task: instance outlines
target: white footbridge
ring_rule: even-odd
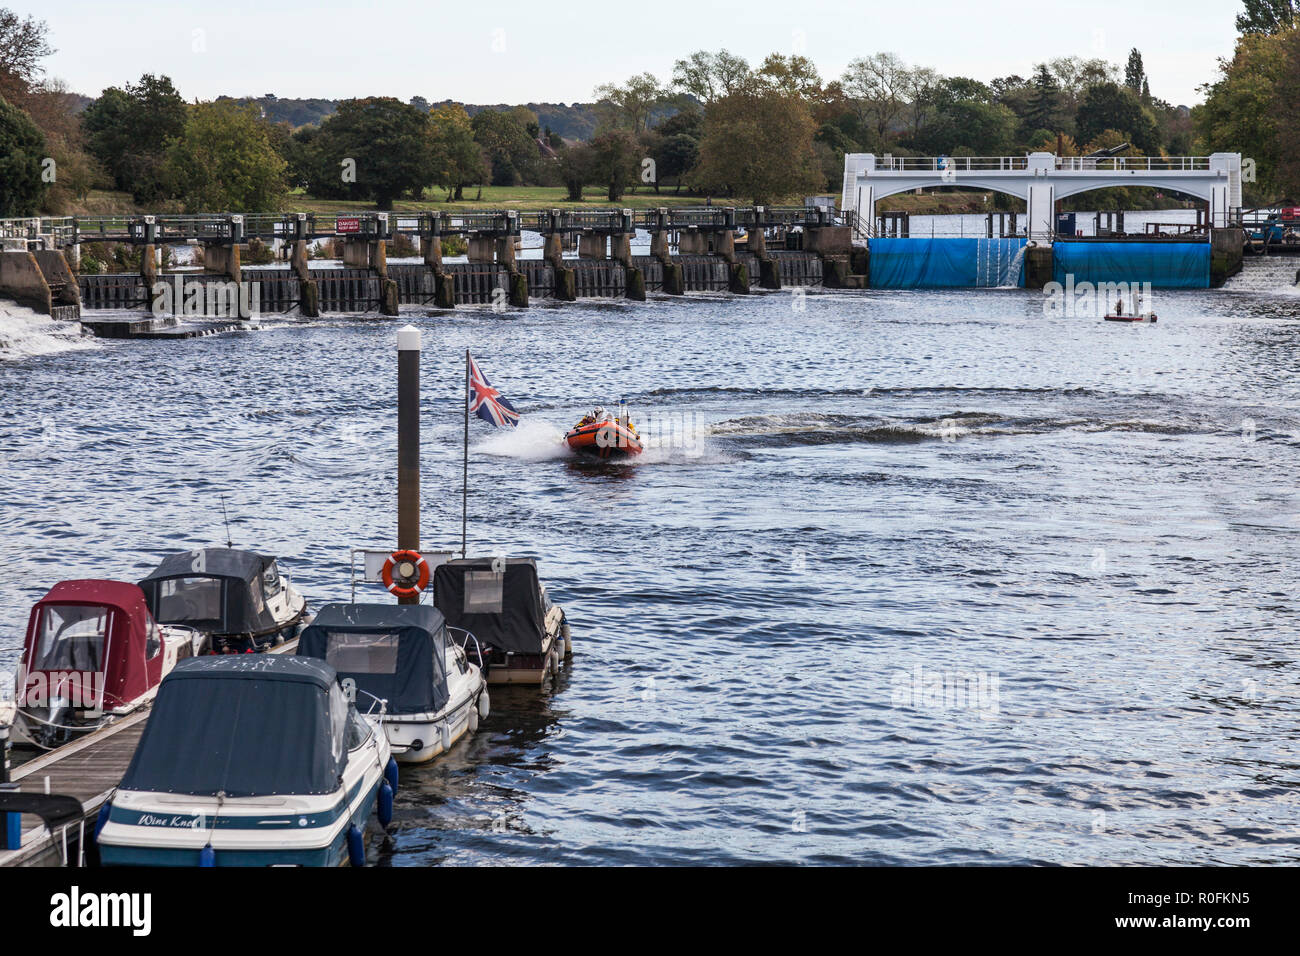
[[[888,196],[924,188],[953,185],[1006,193],[1026,201],[1028,239],[1049,242],[1054,238],[1056,201],[1091,190],[1122,186],[1147,186],[1183,193],[1208,202],[1210,226],[1229,226],[1233,211],[1242,205],[1242,158],[1240,153],[1216,153],[1203,157],[1066,157],[1037,151],[1020,157],[898,157],[868,153],[846,154],[841,209],[855,212],[855,238],[865,238],[875,222],[875,203]]]

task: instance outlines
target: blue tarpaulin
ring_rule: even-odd
[[[1210,243],[1158,242],[1057,242],[1053,245],[1055,281],[1065,286],[1068,275],[1073,275],[1075,286],[1083,282],[1146,283],[1159,288],[1208,288],[1210,283]],[[874,280],[874,253],[872,267]]]
[[[1024,239],[934,238],[878,238],[869,240],[870,262],[870,287],[875,288],[955,288],[1024,286]]]

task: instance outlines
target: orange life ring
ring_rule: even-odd
[[[391,554],[382,568],[381,577],[384,584],[389,591],[400,598],[409,598],[416,597],[427,587],[430,577],[430,569],[426,560],[417,551],[401,550]],[[418,574],[417,579],[413,586],[400,584],[395,581],[393,572],[396,566],[404,562],[412,563]]]

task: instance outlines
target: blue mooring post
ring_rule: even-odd
[[[0,849],[11,850],[19,849],[21,845],[21,815],[16,813],[0,813]],[[0,724],[0,790],[16,790],[17,786],[10,783],[10,726]]]

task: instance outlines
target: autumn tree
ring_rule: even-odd
[[[825,184],[813,147],[815,124],[805,103],[797,97],[772,93],[762,95],[750,91],[732,94],[715,101],[705,112],[704,134],[700,149],[700,164],[692,180],[702,187],[758,204],[766,204],[820,190]]]
[[[288,165],[271,143],[271,129],[255,106],[225,100],[192,105],[185,127],[168,151],[166,166],[173,195],[183,201],[187,213],[233,210],[248,212],[279,212],[287,192],[286,170]]]

